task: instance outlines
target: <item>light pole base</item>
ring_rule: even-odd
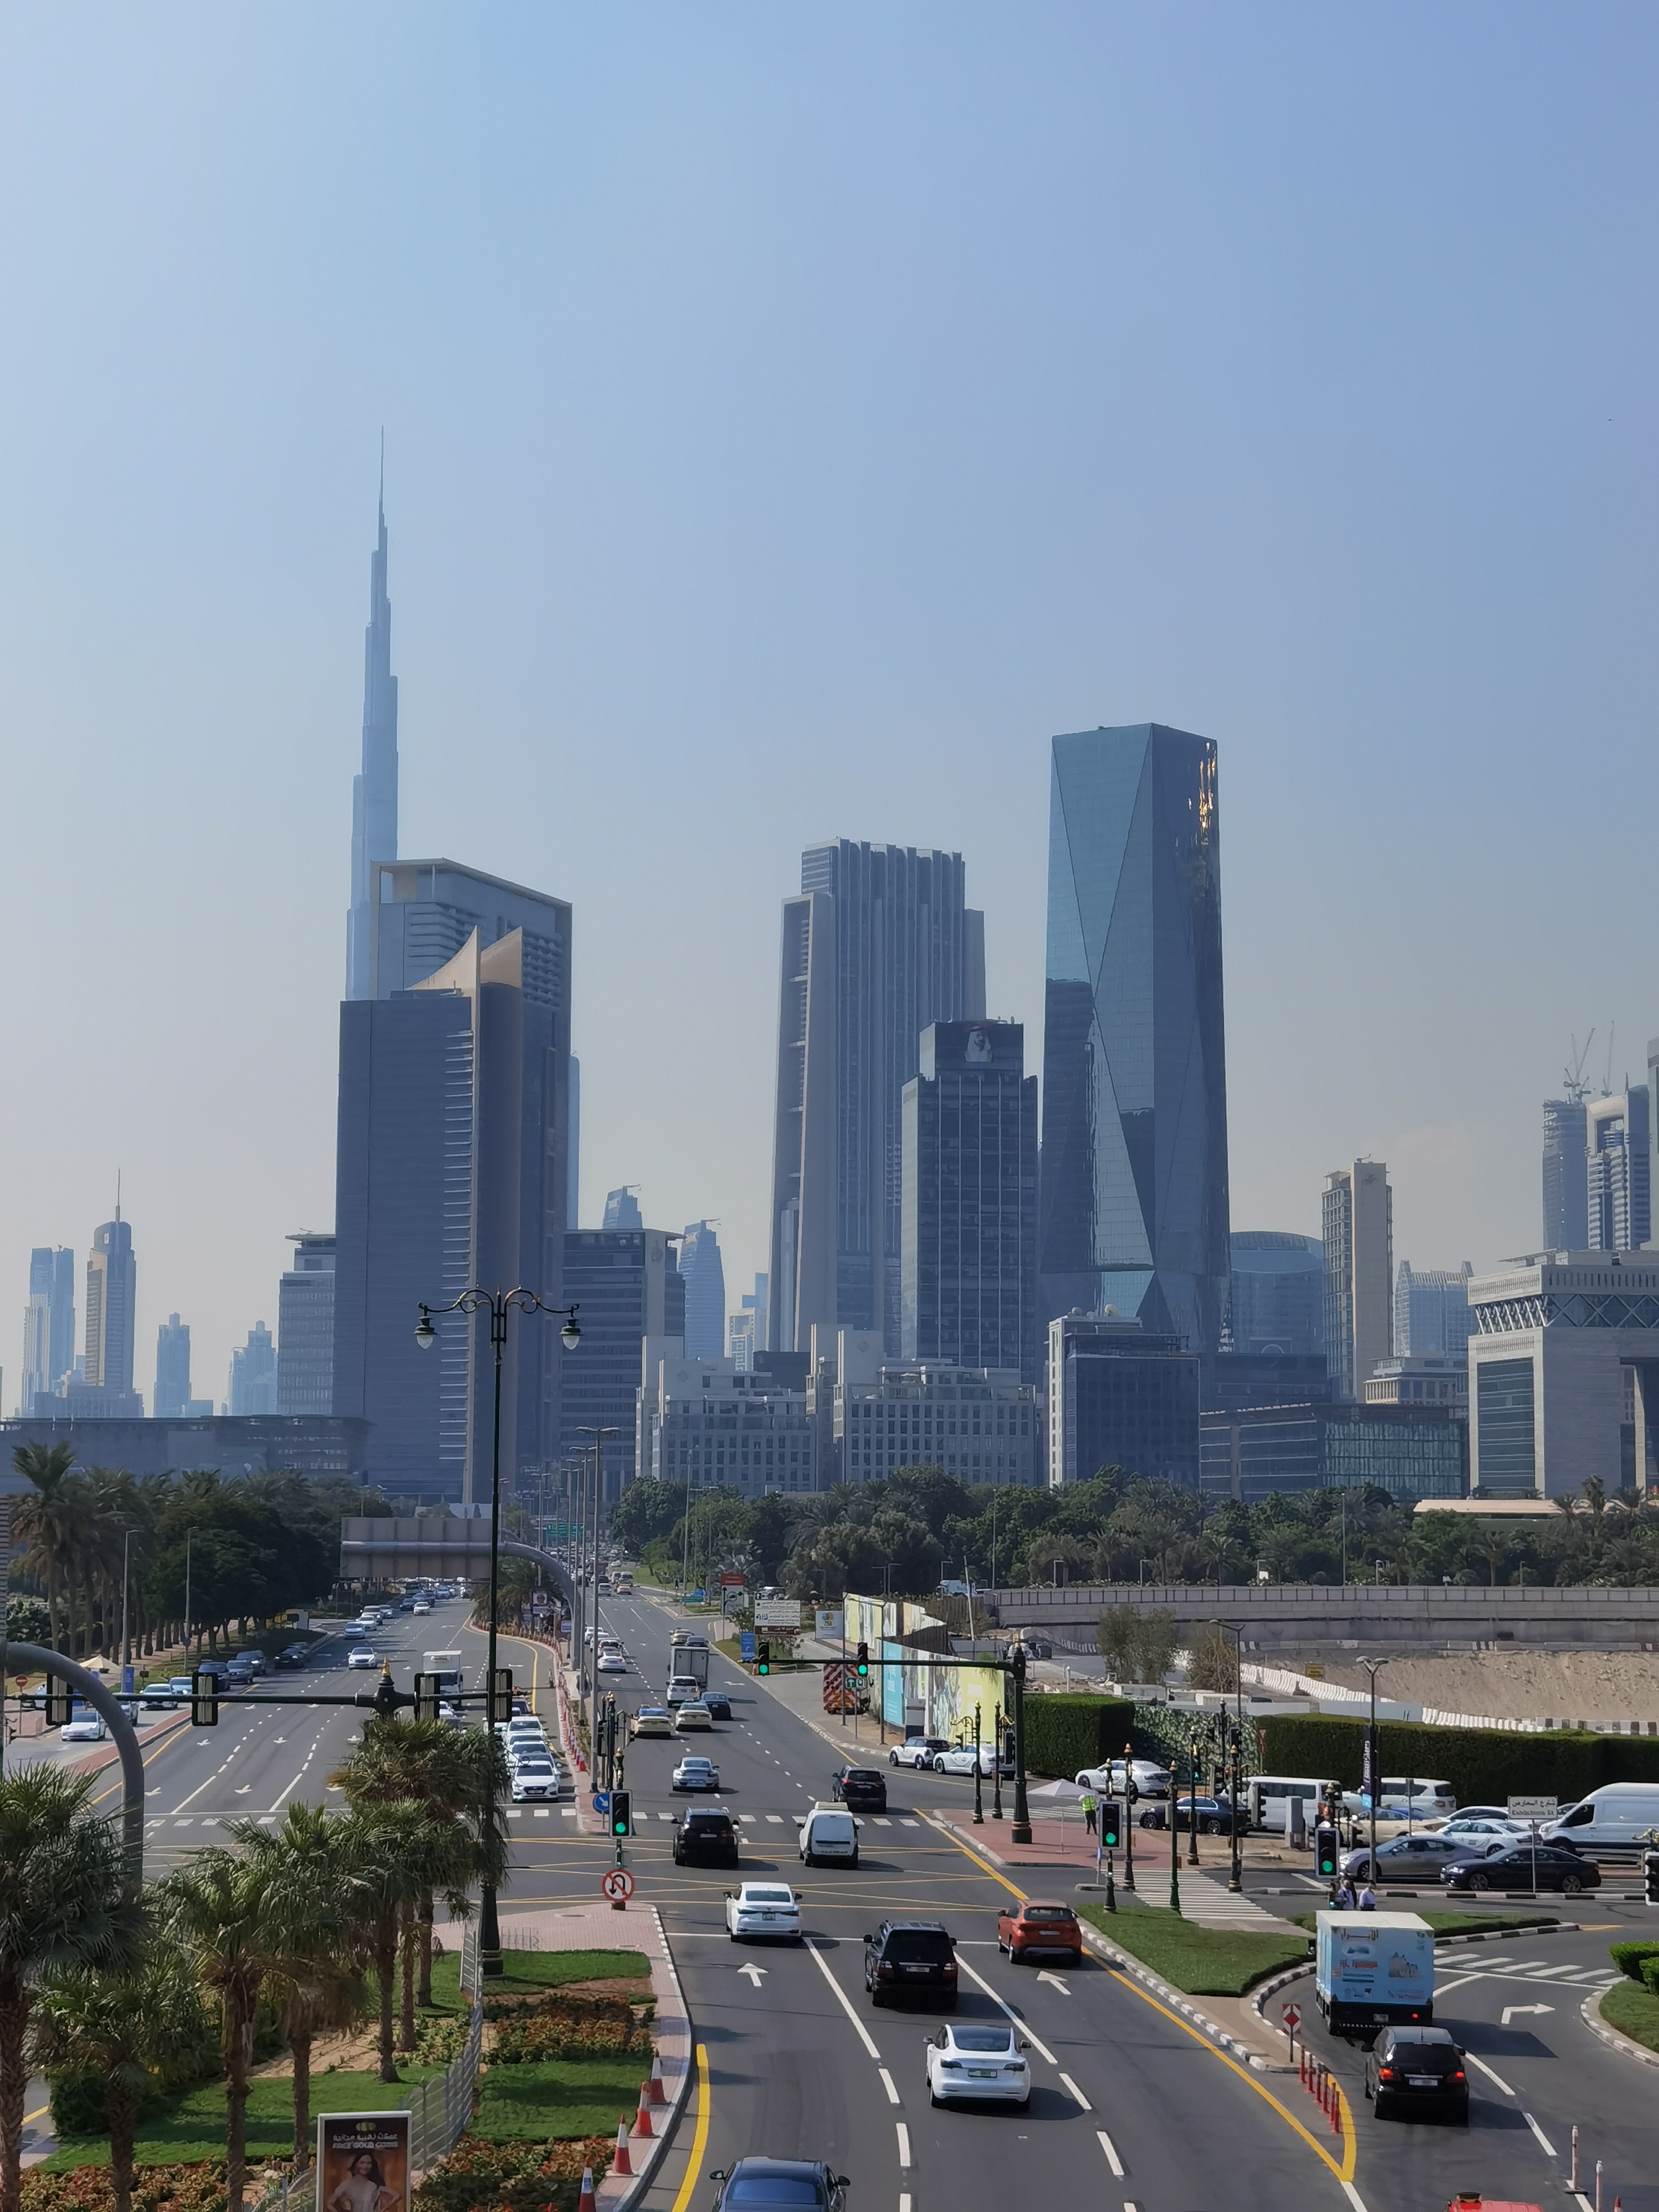
[[[1032,1831],[1029,1822],[1022,1822],[1016,1820],[1010,1830],[1010,1839],[1014,1843],[1030,1844],[1033,1840]]]

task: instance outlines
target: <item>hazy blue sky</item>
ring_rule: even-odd
[[[958,847],[987,920],[992,1011],[1024,1018],[1040,1066],[1048,738],[1057,730],[1158,718],[1219,742],[1234,1224],[1316,1229],[1323,1170],[1369,1152],[1394,1170],[1398,1257],[1479,1266],[1537,1240],[1539,1102],[1556,1087],[1570,1032],[1618,1021],[1615,1074],[1639,1070],[1659,1013],[1649,891],[1655,814],[1655,11],[1650,5],[981,7],[12,7],[0,20],[1,699],[7,939],[0,1361],[15,1404],[29,1245],[88,1243],[121,1170],[139,1258],[139,1386],[152,1390],[155,1324],[174,1308],[193,1325],[198,1393],[222,1396],[229,1347],[274,1310],[287,1230],[332,1221],[336,1049],[377,446],[385,425],[406,854],[441,852],[574,900],[586,1219],[609,1184],[637,1182],[653,1224],[720,1218],[731,1299],[764,1257],[780,902],[805,842],[834,833]]]

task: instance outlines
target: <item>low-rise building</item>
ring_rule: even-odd
[[[1468,1370],[1465,1359],[1432,1356],[1406,1356],[1379,1363],[1365,1382],[1364,1395],[1366,1404],[1441,1404],[1467,1412],[1468,1399]]]
[[[772,1491],[793,1493],[817,1488],[817,1425],[808,1406],[802,1358],[798,1374],[740,1369],[735,1360],[690,1358],[680,1338],[646,1339],[637,1419],[635,1474],[698,1488],[730,1487],[751,1498]]]
[[[1462,1498],[1468,1489],[1468,1425],[1466,1417],[1449,1404],[1316,1402],[1206,1413],[1201,1420],[1202,1486],[1206,1497],[1253,1502],[1271,1494],[1333,1487],[1383,1489],[1400,1502]]]
[[[910,1363],[886,1360],[878,1333],[840,1330],[832,1371],[823,1361],[814,1378],[815,1404],[829,1397],[826,1480],[860,1483],[884,1478],[903,1466],[934,1466],[969,1486],[1036,1483],[1040,1462],[1038,1393],[1013,1370],[975,1369],[934,1360]]]

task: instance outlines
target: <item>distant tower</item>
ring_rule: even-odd
[[[611,1190],[606,1196],[601,1226],[604,1233],[642,1230],[644,1224],[635,1192],[638,1188],[629,1186]]]
[[[121,1221],[118,1197],[114,1219],[96,1228],[87,1264],[84,1380],[88,1386],[112,1394],[131,1394],[133,1385],[136,1266],[130,1224]]]
[[[1648,1090],[1644,1085],[1591,1101],[1586,1105],[1586,1206],[1589,1230],[1588,1249],[1632,1252],[1647,1244],[1650,1233],[1650,1174]]]
[[[384,508],[384,466],[382,459],[377,547],[372,557],[370,617],[365,637],[365,677],[361,770],[354,780],[350,909],[349,916],[346,995],[350,1000],[372,997],[370,915],[373,863],[398,858],[398,769],[397,741],[398,690],[391,665],[391,611],[387,591],[387,535]]]
[[[1392,1194],[1383,1162],[1356,1161],[1351,1167],[1329,1173],[1323,1194],[1324,1316],[1325,1355],[1334,1395],[1342,1400],[1362,1401],[1364,1383],[1377,1364],[1393,1355]]]
[[[723,1355],[726,1315],[723,1266],[714,1224],[705,1220],[688,1225],[681,1243],[678,1269],[685,1284],[684,1353],[689,1359],[720,1359]]]
[[[188,1418],[191,1404],[191,1331],[175,1311],[158,1329],[155,1395],[151,1410],[156,1419]]]
[[[1583,1097],[1548,1101],[1544,1103],[1544,1146],[1542,1161],[1542,1224],[1544,1246],[1550,1251],[1578,1251],[1589,1248],[1586,1164],[1588,1112]]]
[[[337,1241],[333,1232],[300,1231],[289,1233],[297,1248],[293,1267],[282,1275],[279,1289],[276,1411],[283,1414],[329,1415],[333,1410],[333,1341]]]
[[[229,1370],[228,1407],[232,1415],[272,1414],[278,1411],[276,1348],[267,1326],[260,1320],[249,1333],[246,1346],[233,1351]]]

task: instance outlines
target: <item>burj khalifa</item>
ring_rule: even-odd
[[[365,635],[365,673],[361,770],[354,779],[350,908],[349,913],[346,994],[349,1000],[372,997],[370,906],[374,863],[397,859],[398,810],[398,685],[391,666],[391,611],[387,590],[387,534],[384,507],[384,476],[382,468],[376,548],[371,561],[370,619]]]

